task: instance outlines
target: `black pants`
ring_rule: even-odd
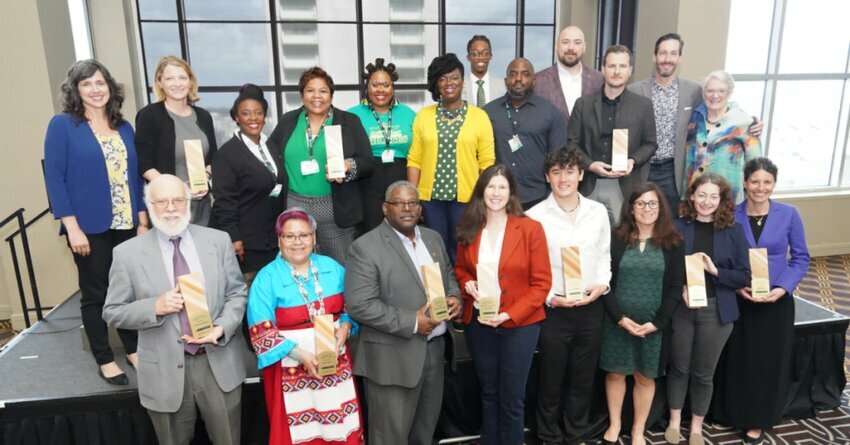
[[[366,233],[379,225],[384,219],[382,204],[385,200],[385,194],[387,189],[393,182],[406,179],[406,164],[407,160],[404,158],[396,158],[393,163],[383,163],[379,156],[375,161],[377,165],[372,176],[363,179],[361,186],[363,198],[363,220],[361,228],[361,233]]]
[[[84,327],[93,354],[97,363],[101,365],[114,361],[114,356],[109,346],[107,325],[102,316],[103,308],[107,292],[109,271],[112,263],[112,251],[115,246],[135,236],[135,230],[115,230],[111,229],[99,234],[86,234],[90,245],[90,254],[84,257],[77,254],[73,255],[78,273],[78,279],[81,295],[81,314]],[[118,333],[124,345],[127,354],[135,353],[137,345],[137,331],[118,329]]]
[[[584,441],[589,427],[590,405],[601,347],[603,312],[603,306],[601,298],[588,305],[574,308],[546,308],[546,318],[541,325],[540,340],[539,392],[537,411],[537,436],[544,441],[572,444]],[[562,418],[564,427],[563,432],[558,424]]]

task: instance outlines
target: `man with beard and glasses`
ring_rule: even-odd
[[[678,33],[669,33],[661,36],[656,40],[653,58],[655,73],[646,80],[633,83],[626,88],[631,91],[652,100],[656,127],[658,149],[651,159],[647,181],[656,183],[662,190],[674,214],[678,214],[680,198],[683,194],[684,170],[687,129],[693,110],[702,102],[702,92],[699,84],[678,76],[677,69],[682,59],[684,42]],[[759,138],[763,125],[760,121],[749,127],[749,133],[754,137]]]
[[[534,94],[535,82],[534,68],[529,60],[518,57],[509,64],[505,77],[506,94],[483,107],[493,126],[497,161],[508,166],[516,178],[519,186],[518,190],[523,209],[527,210],[545,198],[548,192],[547,184],[544,177],[540,175],[539,168],[547,154],[552,150],[563,147],[566,139],[566,125],[554,105],[547,100]]]
[[[241,385],[246,375],[243,340],[240,328],[246,304],[246,288],[230,238],[225,232],[190,224],[189,202],[191,195],[188,186],[175,176],[166,174],[153,179],[145,189],[145,200],[154,229],[120,244],[114,251],[103,318],[111,326],[139,331],[138,390],[142,406],[147,409],[160,444],[189,444],[194,434],[197,411],[203,419],[209,436],[215,444],[240,444],[241,400]],[[210,334],[197,338],[193,337],[184,306],[184,298],[176,284],[176,278],[190,273],[200,273],[213,326]]]
[[[602,73],[581,63],[586,47],[584,34],[582,30],[575,26],[568,26],[561,31],[556,42],[556,56],[558,60],[554,65],[541,71],[536,74],[536,94],[548,100],[560,111],[567,126],[575,103],[579,97],[599,91],[604,83]]]

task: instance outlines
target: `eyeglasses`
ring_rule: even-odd
[[[411,201],[407,202],[401,201],[393,201],[395,202],[386,201],[386,205],[387,204],[394,207],[395,209],[400,210],[405,209],[403,208],[408,207],[412,210],[416,210],[420,208],[422,202],[418,201]]]
[[[704,90],[705,94],[708,96],[725,96],[731,91],[728,89],[706,89],[708,90]]]
[[[381,82],[373,81],[368,84],[373,88],[376,89],[382,87],[385,89],[388,89],[394,86],[391,82]]]
[[[471,57],[476,58],[483,57],[485,58],[491,56],[491,52],[489,51],[472,51],[467,54]]]
[[[304,233],[294,234],[290,233],[284,234],[279,237],[283,238],[287,243],[292,243],[296,241],[301,242],[306,242],[310,240],[313,235],[313,232],[308,232]]]
[[[185,208],[189,200],[186,198],[175,198],[173,199],[161,199],[155,200],[151,202],[156,208],[161,210],[168,208],[169,204],[173,205],[176,208]]]
[[[647,207],[650,209],[657,209],[659,206],[659,201],[655,200],[652,200],[648,201],[635,201],[634,204],[635,208],[639,209],[643,209]]]

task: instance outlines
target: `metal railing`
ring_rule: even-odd
[[[24,214],[25,208],[19,208],[0,222],[0,228],[1,228],[13,221],[17,221],[18,229],[4,240],[9,243],[17,285],[26,326],[28,329],[31,325],[29,312],[34,310],[38,321],[43,320],[43,312],[44,308],[42,307],[35,275],[30,247],[26,229],[48,213],[50,209],[45,209],[29,222],[25,222],[23,214]],[[26,269],[33,300],[34,308],[30,309],[26,298],[20,264],[15,243],[15,238],[20,235]]]

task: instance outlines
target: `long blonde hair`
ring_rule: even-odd
[[[154,80],[153,89],[159,103],[164,101],[166,97],[164,92],[158,84],[166,66],[171,65],[184,69],[188,75],[190,80],[190,90],[187,99],[188,103],[192,104],[200,100],[198,93],[198,84],[196,76],[194,72],[186,61],[175,56],[170,55],[161,58],[157,64],[154,73]]]

